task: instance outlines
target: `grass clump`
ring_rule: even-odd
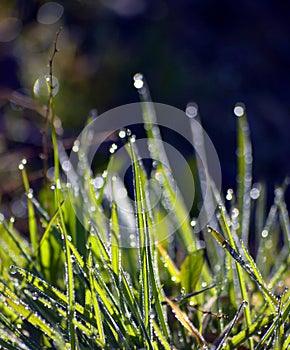
[[[65,156],[58,141],[54,126],[53,98],[49,98],[49,116],[54,152],[55,179],[43,190],[46,195],[47,207],[33,196],[26,171],[26,160],[20,164],[28,205],[29,238],[25,238],[15,229],[13,220],[8,220],[1,214],[0,237],[1,276],[0,281],[0,346],[6,349],[174,349],[288,349],[290,343],[289,320],[290,306],[289,277],[289,246],[290,238],[289,217],[284,199],[287,182],[275,190],[275,200],[268,214],[262,211],[265,191],[262,185],[251,186],[252,153],[245,110],[238,118],[238,173],[237,196],[229,189],[223,202],[213,183],[211,187],[211,200],[218,208],[212,221],[215,227],[209,226],[198,235],[193,233],[189,220],[182,222],[184,208],[181,196],[172,190],[172,181],[161,160],[164,156],[158,146],[158,130],[154,122],[154,113],[151,102],[143,104],[144,119],[152,127],[147,127],[147,137],[152,158],[161,161],[149,176],[138,156],[138,149],[132,136],[128,136],[126,146],[132,165],[136,217],[135,221],[136,247],[126,248],[121,245],[121,219],[114,196],[108,206],[105,196],[106,187],[110,181],[113,189],[117,186],[109,169],[98,192],[89,187],[93,178],[89,170],[84,176],[95,205],[94,216],[84,214],[81,225],[67,196],[68,189],[60,170],[60,158]],[[171,226],[167,205],[161,205],[154,211],[150,209],[150,200],[147,188],[147,180],[154,176],[157,169],[162,175],[163,189],[169,202],[175,202],[175,218],[182,233],[177,237],[156,241],[155,223],[165,216],[164,229]],[[256,244],[251,255],[248,248],[250,233]],[[109,212],[110,221],[102,221],[100,213]],[[141,97],[148,100],[148,91],[142,86]],[[203,247],[201,238],[207,242]]]

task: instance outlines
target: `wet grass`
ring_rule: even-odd
[[[94,198],[95,216],[84,214],[82,227],[67,196],[68,189],[59,169],[64,157],[53,124],[54,117],[53,99],[49,100],[55,173],[54,181],[43,189],[48,206],[35,198],[29,184],[25,160],[18,165],[23,177],[24,190],[27,195],[29,238],[25,237],[14,228],[14,221],[1,215],[0,236],[1,275],[0,280],[0,345],[6,349],[197,349],[288,349],[290,342],[289,320],[290,308],[290,293],[287,288],[290,280],[289,261],[290,235],[289,216],[284,199],[287,182],[276,188],[274,202],[268,213],[264,211],[264,186],[251,183],[252,151],[246,115],[243,107],[238,109],[237,126],[238,161],[237,194],[232,190],[227,191],[224,201],[212,183],[210,203],[218,207],[210,225],[199,234],[194,234],[190,218],[183,223],[185,208],[179,193],[172,190],[170,175],[161,160],[166,156],[158,145],[158,131],[154,125],[154,112],[150,103],[143,105],[144,118],[152,127],[146,127],[151,158],[160,160],[149,176],[145,171],[132,135],[126,138],[126,147],[132,162],[132,166],[136,216],[135,221],[135,240],[130,248],[121,246],[121,221],[114,195],[109,205],[105,199],[105,188],[110,182],[114,193],[119,187],[115,174],[107,173],[97,191],[91,184],[88,191]],[[150,209],[150,199],[147,184],[150,178],[162,178],[162,187],[167,199],[167,205],[161,203],[154,211]],[[155,223],[164,218],[163,230],[171,226],[172,214],[179,227],[179,233],[160,242],[156,241]],[[249,251],[250,236],[255,235],[256,253],[252,257]],[[149,101],[149,92],[143,88],[140,92],[141,99]],[[108,221],[101,220],[101,214],[107,210],[110,217]],[[174,205],[175,211],[168,216],[168,203]],[[84,176],[89,185],[93,179],[88,171]],[[198,174],[205,170],[200,168]],[[156,177],[157,172],[163,176]]]

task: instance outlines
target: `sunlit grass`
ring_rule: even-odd
[[[275,190],[275,201],[268,214],[254,209],[263,208],[263,186],[253,194],[251,180],[252,155],[248,124],[243,107],[238,115],[238,152],[237,197],[232,190],[226,194],[226,201],[222,200],[212,183],[211,199],[217,207],[215,220],[217,227],[204,229],[203,236],[194,234],[189,219],[183,223],[185,207],[179,193],[172,191],[168,170],[163,167],[164,150],[157,146],[158,129],[146,128],[153,159],[159,159],[158,169],[163,176],[163,187],[169,201],[175,203],[174,220],[180,223],[177,238],[156,242],[155,222],[166,216],[167,208],[163,205],[152,211],[149,206],[150,200],[146,184],[148,176],[138,156],[138,150],[133,137],[128,136],[126,146],[131,159],[135,199],[137,243],[135,248],[124,248],[120,243],[120,217],[113,197],[109,210],[110,220],[106,222],[100,220],[100,213],[108,209],[104,199],[105,187],[111,180],[113,190],[117,185],[109,172],[98,194],[91,187],[89,191],[96,206],[95,217],[83,217],[83,226],[79,224],[72,206],[67,197],[67,186],[61,175],[59,161],[61,154],[56,134],[52,125],[52,140],[54,152],[55,180],[46,187],[48,207],[35,198],[29,184],[25,160],[20,165],[28,206],[29,239],[25,237],[14,228],[14,222],[1,215],[0,238],[1,275],[0,280],[0,346],[9,349],[192,349],[234,349],[241,345],[250,349],[274,348],[287,350],[290,342],[289,322],[290,304],[290,293],[286,288],[289,284],[289,245],[290,239],[289,216],[284,199],[287,182]],[[258,223],[256,232],[257,256],[251,256],[247,247],[254,220]],[[143,112],[145,121],[152,126],[155,122],[154,111],[149,102]],[[149,94],[142,83],[141,98],[150,102]],[[92,176],[88,171],[85,175],[89,185]],[[200,244],[203,237],[206,243],[205,248]],[[51,114],[53,101],[50,97]],[[179,256],[185,256],[181,263]]]

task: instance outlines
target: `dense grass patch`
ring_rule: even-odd
[[[145,170],[132,135],[127,134],[125,144],[131,159],[136,213],[135,222],[136,241],[129,249],[120,244],[120,217],[114,195],[109,205],[105,197],[105,189],[110,181],[113,191],[119,186],[114,173],[106,172],[101,186],[97,190],[92,186],[94,177],[88,170],[84,176],[94,202],[94,216],[84,214],[81,225],[68,198],[68,186],[62,175],[60,158],[65,157],[54,128],[52,92],[49,104],[49,116],[54,154],[54,180],[43,188],[44,200],[35,199],[29,183],[25,159],[19,166],[27,196],[29,240],[14,228],[14,221],[1,215],[0,236],[1,275],[0,280],[0,346],[9,349],[195,349],[265,349],[288,349],[290,343],[289,320],[290,306],[289,277],[289,252],[290,238],[289,217],[284,198],[287,181],[275,190],[275,200],[269,212],[265,209],[264,187],[260,184],[251,185],[252,152],[246,115],[243,109],[237,119],[238,151],[237,191],[228,190],[224,201],[212,182],[210,199],[217,207],[216,216],[210,221],[215,225],[206,227],[198,234],[193,233],[194,220],[182,221],[185,208],[178,192],[172,190],[172,178],[161,162],[162,152],[156,145],[157,132],[152,108],[145,108],[144,117],[151,127],[146,127],[149,152],[154,152],[153,159],[160,156],[160,161],[149,175]],[[150,178],[162,178],[162,188],[168,201],[151,210],[147,183]],[[174,220],[179,228],[178,234],[156,242],[155,223],[163,219],[163,229],[168,231],[173,215],[167,216],[168,207],[175,202]],[[250,238],[256,242],[251,255],[248,248]],[[101,220],[104,210],[110,217],[109,221]],[[79,192],[80,205],[86,205]],[[197,173],[202,177],[203,168],[198,168]],[[157,172],[163,176],[156,177]]]

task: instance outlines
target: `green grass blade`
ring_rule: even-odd
[[[265,283],[262,277],[260,272],[257,267],[253,259],[250,255],[244,244],[243,240],[241,244],[241,245],[246,258],[249,263],[250,268],[255,277],[258,282],[259,286],[263,286],[264,287],[259,287],[261,288],[266,300],[268,301],[271,308],[272,312],[275,312],[278,300],[276,298],[268,288],[267,288]]]
[[[245,306],[245,319],[247,327],[249,327],[251,323],[251,317],[248,298],[247,293],[245,281],[243,274],[241,265],[241,261],[237,260],[239,253],[231,254],[236,251],[232,248],[230,244],[227,244],[227,242],[223,237],[223,236],[216,231],[209,227],[208,227],[210,234],[211,232],[221,246],[228,251],[235,260],[236,269],[241,293],[242,299],[247,302],[248,306]],[[224,219],[224,223],[227,229],[227,233],[230,241],[231,243],[235,248],[235,243],[233,239],[233,237],[229,228],[226,221]],[[249,340],[250,346],[250,348],[253,349],[253,340],[251,339]]]
[[[237,194],[238,206],[240,222],[240,226],[239,230],[241,238],[247,243],[249,235],[250,212],[251,200],[250,193],[252,181],[252,148],[250,138],[249,126],[247,120],[246,114],[243,106],[241,105],[240,107],[243,111],[242,115],[237,118],[237,125],[238,133],[237,137],[238,141],[237,150],[237,166],[238,170],[237,181]]]
[[[170,276],[171,276],[171,280],[177,283],[181,282],[180,281],[180,272],[176,265],[162,245],[161,243],[158,243],[157,246],[159,253],[160,253],[163,265],[167,270],[168,271]]]
[[[130,152],[133,169],[133,178],[135,197],[135,203],[137,215],[136,219],[137,221],[137,227],[139,242],[139,251],[141,267],[140,281],[141,287],[141,291],[142,309],[144,320],[145,326],[149,334],[151,334],[150,316],[151,306],[151,299],[150,282],[148,262],[148,247],[150,244],[148,231],[148,227],[146,217],[146,206],[145,201],[144,186],[145,182],[144,175],[141,171],[139,163],[137,159],[136,153],[134,149],[134,143],[130,139],[129,146]]]
[[[171,350],[172,348],[163,334],[154,319],[153,322],[153,328],[154,332],[163,348],[166,350]]]
[[[119,246],[120,242],[120,234],[118,217],[117,208],[115,201],[113,201],[111,211],[112,209],[111,218],[111,251],[112,269],[114,273],[117,277],[119,276],[120,266],[121,259]]]
[[[29,231],[30,239],[33,251],[33,253],[35,253],[38,245],[37,228],[37,224],[36,219],[33,202],[32,201],[33,193],[31,188],[30,187],[28,178],[24,164],[22,162],[19,167],[21,169],[23,182],[26,193],[27,198],[28,218]]]
[[[91,253],[90,255],[89,253],[88,260],[88,269],[89,279],[91,291],[91,297],[93,305],[94,311],[94,315],[96,322],[97,327],[99,336],[101,342],[105,343],[105,337],[102,320],[101,314],[97,298],[95,292],[93,276],[92,270],[93,266]]]
[[[75,315],[75,299],[74,278],[71,252],[69,243],[71,238],[68,237],[65,226],[61,210],[60,215],[62,223],[60,230],[64,238],[64,249],[66,258],[65,273],[65,279],[67,290],[68,305],[67,312],[68,319],[67,319],[70,337],[70,344],[72,350],[77,350],[77,335],[75,331],[75,326],[73,322]]]

